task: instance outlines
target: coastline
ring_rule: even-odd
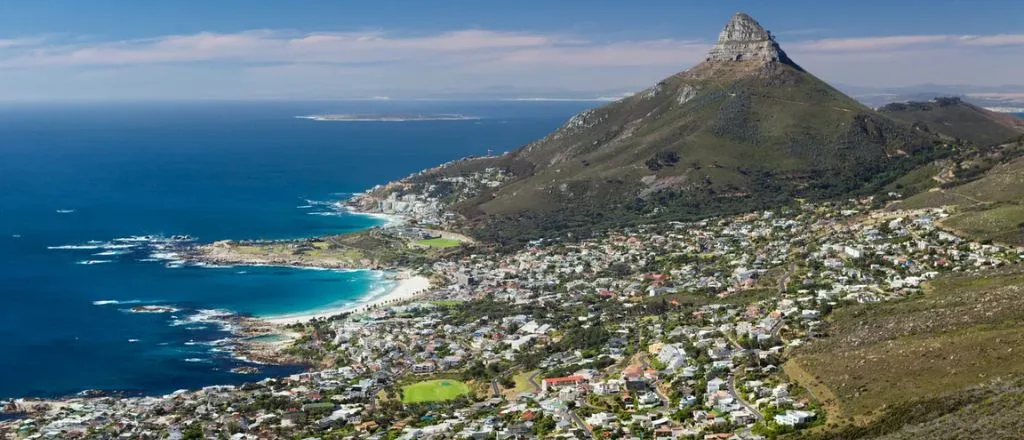
[[[363,194],[356,194],[346,202],[337,202],[333,205],[338,209],[353,215],[357,215],[366,217],[370,217],[384,222],[382,224],[376,227],[386,227],[402,225],[408,222],[408,218],[394,214],[388,214],[380,212],[361,211],[351,204],[347,203],[353,199],[358,197]]]
[[[203,265],[228,267],[235,266],[266,266],[316,270],[403,270],[403,268],[378,263],[375,258],[358,254],[336,253],[329,255],[319,254],[327,247],[338,244],[337,236],[317,236],[298,239],[256,240],[221,240],[205,244],[197,244],[175,253],[173,259]],[[331,205],[337,212],[374,219],[379,223],[359,231],[371,231],[376,229],[396,227],[406,224],[409,220],[404,216],[374,212],[361,211],[344,202],[336,202]],[[239,248],[252,248],[255,247],[273,248],[272,252],[255,252],[239,251]],[[315,250],[318,255],[310,256],[305,251]],[[321,246],[317,250],[308,246]],[[321,245],[311,244],[317,242]]]
[[[375,297],[365,298],[368,294],[346,305],[301,313],[255,318],[271,324],[284,326],[305,323],[315,319],[328,318],[344,313],[349,313],[365,311],[374,307],[412,299],[428,291],[432,286],[431,280],[423,276],[414,275],[407,269],[398,270],[397,284],[387,293]],[[361,211],[350,202],[364,194],[358,193],[346,201],[340,201],[333,203],[336,208],[350,214],[374,218],[383,222],[379,227],[401,226],[407,223],[408,219],[404,216],[379,212]]]
[[[373,298],[367,301],[359,299],[343,306],[295,314],[254,318],[272,324],[284,326],[304,323],[314,319],[327,318],[345,313],[364,311],[373,307],[397,302],[412,299],[429,290],[431,286],[430,280],[424,276],[414,275],[407,271],[400,271],[397,285],[387,293]]]

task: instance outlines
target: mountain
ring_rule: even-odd
[[[581,232],[642,221],[694,218],[768,207],[790,202],[796,197],[821,198],[850,194],[892,179],[933,153],[938,137],[873,111],[807,72],[786,54],[770,33],[748,14],[738,13],[731,17],[704,61],[631,96],[575,116],[551,134],[500,157],[465,161],[418,174],[419,183],[496,167],[504,169],[508,177],[502,185],[451,205],[481,238],[504,242],[543,236],[550,232]]]
[[[962,139],[972,143],[984,146],[999,144],[1024,135],[1024,119],[1009,114],[993,112],[954,97],[940,97],[927,102],[892,103],[882,107],[878,110],[886,116],[927,129],[946,136]]]
[[[1007,84],[996,86],[959,85],[939,84],[924,84],[896,87],[870,87],[842,84],[837,87],[866,105],[877,107],[896,102],[917,101],[927,101],[937,96],[953,96],[960,97],[976,105],[991,109],[996,108],[1001,108],[1014,113],[1024,112],[1011,110],[1024,108],[1024,85]]]

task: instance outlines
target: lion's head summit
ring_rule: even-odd
[[[721,31],[716,42],[703,61],[627,98],[578,114],[553,133],[502,156],[460,162],[458,166],[432,169],[419,178],[441,177],[491,167],[507,170],[510,178],[496,188],[453,202],[451,209],[461,214],[468,227],[499,239],[579,229],[595,230],[603,227],[664,219],[692,219],[777,206],[800,197],[812,200],[851,194],[877,182],[896,161],[933,147],[935,138],[873,111],[808,72],[790,59],[769,31],[746,13],[735,13]]]
[[[766,62],[790,62],[785,53],[775,40],[771,33],[766,30],[754,19],[745,13],[736,12],[719,35],[718,41],[708,54],[706,61],[745,61],[752,60]]]

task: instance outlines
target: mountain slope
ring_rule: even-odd
[[[840,426],[803,437],[812,439],[925,438],[933,439],[986,438],[1020,438],[1021,417],[1024,413],[1024,364],[1013,361],[1020,356],[1014,352],[1024,344],[1024,329],[1019,325],[1024,316],[1024,296],[1020,295],[1024,274],[1018,265],[1003,269],[976,273],[950,274],[928,282],[922,295],[899,301],[853,305],[841,308],[828,319],[828,337],[816,339],[792,352],[784,367],[789,376],[824,400],[830,422]]]
[[[943,227],[981,241],[989,240],[1014,245],[1024,244],[1024,170],[1023,144],[1007,144],[1003,150],[1009,150],[1008,159],[1003,163],[997,163],[978,176],[969,179],[964,182],[954,181],[952,185],[947,185],[917,194],[893,205],[895,209],[917,209],[944,206],[954,208],[955,214],[941,221]]]
[[[937,137],[880,115],[805,71],[785,54],[769,32],[748,15],[737,12],[719,35],[719,40],[703,62],[630,97],[577,115],[550,135],[498,158],[457,162],[458,172],[447,166],[419,174],[420,181],[497,166],[505,168],[508,178],[502,185],[452,206],[482,238],[508,242],[560,232],[585,231],[655,219],[693,218],[774,206],[797,197],[822,198],[848,194],[894,178],[933,152]]]
[[[963,101],[958,98],[936,98],[928,102],[893,103],[880,108],[880,113],[897,120],[926,127],[930,130],[946,136],[958,138],[983,146],[994,145],[1024,135],[1024,119],[1007,114],[996,113]]]

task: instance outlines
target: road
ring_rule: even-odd
[[[540,384],[536,381],[536,377],[540,374],[539,370],[528,376],[528,380],[533,387],[535,388],[535,393],[539,393],[540,392],[542,388]]]
[[[660,378],[659,380],[653,383],[652,391],[657,395],[660,401],[662,406],[666,408],[670,408],[671,401],[667,396],[663,395],[659,389],[659,385],[661,384]],[[643,370],[645,371],[650,368],[649,361],[645,355],[640,355],[638,360]]]
[[[502,397],[499,387],[498,382],[496,379],[492,379],[490,383],[493,392],[495,397],[500,398]]]
[[[744,400],[737,392],[735,388],[735,376],[731,375],[730,374],[728,382],[728,390],[731,396],[736,399],[739,403],[752,413],[757,419],[759,421],[763,421],[764,417],[759,410],[754,407]]]
[[[582,429],[586,432],[588,437],[594,438],[593,432],[581,418],[572,410],[568,410],[567,412],[570,417],[575,424],[581,429]]]
[[[794,271],[796,267],[795,263],[791,263],[788,269],[779,280],[779,293],[782,294],[786,293],[786,288],[789,279]]]

